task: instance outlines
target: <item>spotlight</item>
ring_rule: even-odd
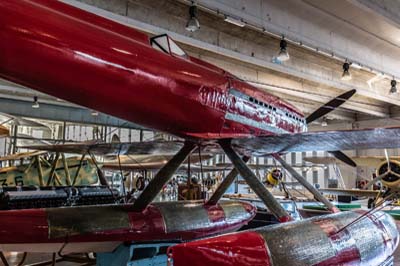
[[[350,64],[346,61],[343,65],[343,73],[341,79],[341,80],[346,81],[348,81],[352,79],[352,78],[351,74],[349,70],[350,68]]]
[[[243,27],[246,26],[246,23],[241,20],[242,19],[237,19],[230,16],[225,15],[224,21],[230,23],[239,27]]]
[[[193,5],[189,7],[189,15],[190,17],[188,21],[186,26],[186,30],[190,32],[194,32],[200,29],[200,24],[197,18],[197,6]]]
[[[34,99],[32,106],[32,108],[38,109],[40,106],[38,101],[38,97],[36,96],[35,95],[33,99]]]
[[[96,110],[92,110],[91,113],[92,116],[98,116],[99,114]]]
[[[276,57],[279,61],[284,62],[284,61],[288,61],[290,58],[289,54],[287,50],[287,43],[284,39],[284,37],[283,36],[280,42],[280,50],[277,57]]]
[[[390,94],[396,94],[398,92],[397,89],[397,85],[396,87],[397,83],[396,80],[393,78],[391,81],[391,85]]]

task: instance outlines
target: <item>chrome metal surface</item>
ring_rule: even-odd
[[[180,202],[165,204],[161,203],[156,203],[153,205],[163,208],[159,208],[164,220],[167,232],[168,233],[184,231],[189,230],[194,230],[208,227],[211,223],[207,211],[201,203],[197,202],[190,202],[186,203]],[[185,206],[185,212],[182,212],[181,206]],[[194,220],[197,223],[193,223]]]
[[[123,211],[124,207],[122,206],[108,205],[110,206],[92,206],[76,207],[56,208],[46,209],[50,239],[59,238],[101,231],[129,228],[130,226],[130,219],[127,211]]]
[[[274,266],[284,266],[289,265],[298,266],[321,265],[360,265],[364,266],[379,265],[385,261],[394,251],[398,244],[398,233],[395,222],[390,215],[383,212],[378,212],[369,215],[362,219],[358,222],[347,227],[352,222],[362,214],[354,212],[344,212],[320,217],[316,217],[302,221],[262,228],[254,231],[263,236],[270,251],[272,261]],[[339,230],[345,227],[345,230]]]

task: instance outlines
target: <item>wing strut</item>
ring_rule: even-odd
[[[235,167],[240,175],[243,177],[250,187],[257,195],[263,202],[266,206],[278,220],[278,221],[283,222],[291,221],[293,219],[280,204],[275,198],[257,178],[253,172],[233,149],[231,145],[231,140],[227,139],[218,141],[220,145]]]
[[[310,192],[312,193],[315,198],[326,206],[331,212],[336,213],[334,212],[339,212],[339,209],[336,207],[327,199],[312,185],[302,176],[294,169],[281,158],[278,154],[274,154],[273,156],[292,176],[294,178]]]
[[[218,203],[218,202],[229,187],[234,181],[238,175],[240,173],[235,169],[237,168],[233,168],[221,183],[210,198],[207,203],[209,205],[214,205]],[[251,157],[245,156],[243,156],[242,161],[243,159],[243,162],[247,163],[250,158]]]
[[[195,149],[196,145],[192,142],[186,141],[184,145],[173,158],[166,163],[157,173],[153,179],[143,191],[133,205],[133,210],[140,212],[144,210],[154,199],[161,190],[165,184],[169,181],[172,176],[183,162],[184,162],[188,155]]]

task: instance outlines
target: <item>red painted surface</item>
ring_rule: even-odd
[[[352,249],[347,249],[341,250],[337,253],[335,257],[330,258],[320,263],[313,265],[314,266],[354,266],[363,265],[361,264],[360,263],[360,254],[358,249],[356,248],[350,248]]]
[[[146,35],[133,29],[57,1],[38,0],[0,1],[0,75],[1,77],[60,98],[151,128],[187,138],[213,138],[243,137],[275,134],[264,125],[276,125],[278,130],[282,129],[288,132],[297,132],[305,130],[305,126],[288,121],[285,115],[268,113],[260,105],[229,94],[230,87],[258,101],[266,104],[302,119],[302,114],[289,104],[263,91],[248,85],[222,70],[203,61],[189,57],[181,57],[161,52],[152,48]],[[226,119],[227,111],[248,120],[246,122]],[[261,123],[255,127],[252,122]]]
[[[130,206],[126,205],[125,209],[128,214],[130,221],[126,228],[122,228],[104,231],[100,230],[68,237],[68,239],[50,238],[49,232],[50,232],[48,217],[45,209],[0,211],[0,244],[46,243],[55,243],[66,242],[70,243],[79,242],[105,242],[114,241],[121,242],[163,240],[188,240],[210,236],[223,232],[229,232],[237,229],[246,224],[255,216],[256,208],[247,203],[243,203],[243,212],[249,213],[250,215],[234,223],[227,223],[228,219],[234,217],[226,217],[223,210],[220,205],[210,206],[206,206],[207,213],[211,222],[196,230],[183,230],[179,232],[167,232],[166,224],[159,208],[163,208],[151,205],[141,213],[129,211]],[[193,224],[199,222],[194,219]],[[182,209],[176,211],[184,211],[184,206]]]
[[[329,210],[333,213],[337,213],[340,212],[340,209],[335,206],[331,209]]]
[[[223,209],[218,206],[214,205],[205,205],[205,207],[207,210],[209,217],[211,221],[216,223],[219,222],[223,221],[225,218],[225,214],[223,210]],[[251,212],[253,210],[248,210],[248,212]]]
[[[355,266],[360,264],[361,258],[360,252],[355,243],[350,247],[346,248],[342,248],[342,243],[349,240],[351,237],[351,233],[346,229],[345,229],[339,233],[336,232],[341,229],[336,226],[328,220],[329,221],[324,220],[316,222],[321,228],[329,237],[331,239],[332,247],[336,252],[335,256],[314,265],[315,266],[321,266],[344,265]]]
[[[280,223],[285,223],[291,221],[293,221],[293,218],[290,216],[282,216],[284,217],[280,217],[279,220]]]
[[[48,225],[46,213],[43,209],[30,209],[32,210],[16,211],[0,211],[0,243],[24,243],[33,243],[39,239],[48,239]]]
[[[343,230],[342,218],[336,214],[318,217],[318,219],[298,221],[273,227],[264,227],[244,232],[234,233],[177,245],[170,248],[168,255],[174,266],[184,266],[189,260],[191,266],[210,265],[216,266],[267,265],[297,265],[330,266],[376,266],[380,265],[389,258],[397,247],[398,234],[394,221],[387,213],[368,215],[363,219],[371,219],[377,223],[366,223],[353,226]],[[327,258],[326,247],[331,248],[333,256]],[[302,241],[298,234],[305,231],[305,237],[306,241]],[[356,243],[357,239],[361,239],[360,234],[364,235],[362,243]],[[380,234],[384,236],[387,241],[379,241]],[[343,213],[340,215],[345,216],[350,213]],[[286,238],[281,240],[283,233]]]
[[[250,266],[272,266],[265,244],[265,240],[258,234],[253,232],[245,232],[222,236],[215,238],[196,241],[170,247],[169,252],[171,259],[171,252],[173,255],[173,266],[186,266],[190,264],[192,266],[202,266],[206,265],[219,266]]]

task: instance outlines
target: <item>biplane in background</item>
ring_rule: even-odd
[[[384,159],[380,162],[376,168],[376,173],[373,178],[360,189],[330,189],[332,188],[324,189],[320,189],[320,191],[326,194],[338,195],[342,196],[367,197],[374,200],[370,200],[369,207],[373,207],[375,208],[379,207],[383,204],[389,202],[396,203],[400,198],[400,161],[397,160],[397,157],[389,157],[386,149]],[[375,188],[374,190],[370,190],[371,188]]]
[[[34,151],[32,152],[26,152],[0,157],[0,163],[9,162],[9,166],[0,168],[0,186],[38,186],[42,187],[47,186],[87,186],[99,184],[99,178],[95,164],[91,159],[85,158],[82,160],[78,157],[67,157],[63,154],[59,154],[54,156],[44,151]]]
[[[82,208],[65,208],[53,210],[24,210],[0,212],[1,219],[0,250],[22,248],[29,238],[31,246],[45,245],[48,250],[67,249],[71,246],[89,249],[115,250],[116,245],[129,241],[162,239],[186,235],[189,239],[232,230],[252,218],[254,208],[238,203],[224,214],[215,210],[226,204],[217,202],[239,173],[281,223],[276,226],[260,228],[256,231],[234,234],[173,247],[171,258],[175,266],[188,265],[247,265],[248,261],[260,265],[333,265],[344,264],[378,266],[390,259],[398,243],[399,235],[394,222],[389,215],[380,212],[372,213],[354,226],[345,227],[362,215],[357,212],[346,212],[289,223],[292,218],[245,164],[250,155],[262,156],[271,155],[332,212],[340,211],[279,156],[286,152],[316,150],[327,151],[351,165],[357,165],[342,150],[400,147],[400,127],[322,132],[307,132],[307,124],[331,112],[354,94],[355,90],[342,94],[306,117],[291,104],[247,83],[218,67],[188,55],[166,34],[150,37],[137,30],[58,1],[25,0],[21,1],[0,1],[0,49],[2,57],[0,61],[0,77],[68,101],[130,121],[151,129],[169,133],[184,140],[176,142],[177,152],[160,170],[132,205]],[[206,204],[165,203],[159,204],[151,203],[186,158],[197,146],[199,152],[209,149],[225,153],[235,167],[227,176]],[[142,154],[172,152],[171,143],[146,142],[142,143],[100,144],[89,147],[89,152],[105,148],[119,155],[138,151]],[[202,221],[189,219],[184,215],[188,212],[195,213]],[[63,153],[61,146],[45,147]],[[163,222],[154,224],[154,217]],[[33,216],[39,222],[32,223]]]
[[[10,127],[15,126],[23,126],[41,128],[48,128],[47,126],[41,123],[33,121],[34,120],[27,119],[20,117],[15,116],[0,112],[0,138],[9,137],[10,137]],[[29,145],[29,143],[25,143],[25,145]]]

